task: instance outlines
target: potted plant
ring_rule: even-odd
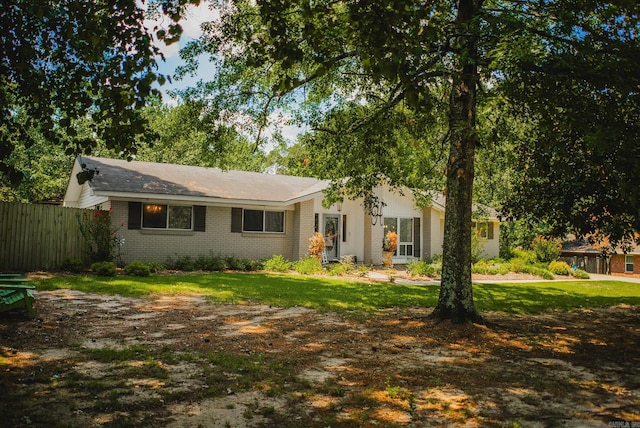
[[[383,252],[383,263],[386,268],[392,266],[392,257],[396,250],[398,243],[398,238],[397,233],[392,231],[388,231],[385,235],[383,239],[383,246],[382,244]]]
[[[309,254],[317,259],[321,265],[322,259],[322,253],[325,247],[325,242],[323,236],[319,232],[315,232],[313,236],[309,240]]]

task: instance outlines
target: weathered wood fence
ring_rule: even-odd
[[[75,259],[82,259],[85,255],[85,243],[80,231],[77,217],[87,210],[50,205],[28,204],[12,202],[0,202],[0,271],[28,271],[52,269],[59,267],[66,258]]]

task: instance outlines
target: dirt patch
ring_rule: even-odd
[[[29,320],[18,314],[0,315],[0,426],[72,427],[101,426],[233,427],[282,426],[517,426],[604,426],[613,421],[640,421],[640,308],[624,307],[524,316],[484,313],[488,326],[435,324],[427,318],[431,309],[384,310],[374,315],[322,313],[301,307],[287,308],[213,304],[198,296],[155,296],[151,298],[125,298],[64,290],[37,292],[37,320]]]

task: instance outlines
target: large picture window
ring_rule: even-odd
[[[192,206],[178,206],[154,204],[144,204],[142,211],[142,227],[154,229],[168,229],[191,230],[193,219],[193,210]]]
[[[280,233],[284,233],[284,211],[246,210],[243,211],[243,232],[250,232]]]

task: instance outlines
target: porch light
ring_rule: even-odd
[[[336,207],[338,212],[341,212],[342,210],[342,202],[338,202],[337,204],[336,202]]]

